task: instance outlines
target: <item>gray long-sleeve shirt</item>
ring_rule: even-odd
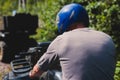
[[[41,57],[37,64],[38,64],[41,70],[46,71],[55,62],[59,60],[62,70],[62,80],[113,80],[114,73],[115,69],[115,46],[110,36],[102,32],[97,31],[87,28],[79,28],[81,29],[77,29],[70,31],[66,32],[59,36],[52,42],[48,48],[47,52]]]

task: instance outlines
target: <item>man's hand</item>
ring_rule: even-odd
[[[34,69],[30,71],[29,76],[31,78],[39,77],[39,76],[44,72],[40,70],[37,64],[32,68]]]

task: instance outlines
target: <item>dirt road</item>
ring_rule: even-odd
[[[0,41],[0,80],[2,80],[2,77],[6,74],[11,70],[10,64],[8,64],[1,62],[2,54],[2,43]]]
[[[0,62],[0,80],[2,80],[2,77],[6,74],[11,70],[10,65],[11,64],[5,64],[7,63]]]

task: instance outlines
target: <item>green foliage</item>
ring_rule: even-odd
[[[11,15],[13,13],[10,13],[14,10],[16,10],[17,3],[16,0],[10,1],[12,0],[1,0],[0,3],[0,16],[3,15]],[[13,7],[13,5],[14,5],[14,6]]]
[[[40,21],[39,19],[40,24],[40,28],[38,28],[37,33],[37,35],[33,36],[37,41],[44,41],[53,40],[53,38],[57,35],[55,33],[57,28],[56,27],[55,20],[56,16],[55,16],[58,11],[58,10],[60,6],[58,2],[54,2],[51,0],[47,1],[43,1],[42,3],[38,1],[37,6],[37,10],[36,10],[38,13],[39,17]]]
[[[116,66],[115,77],[114,75],[115,80],[120,80],[120,61],[118,61]]]

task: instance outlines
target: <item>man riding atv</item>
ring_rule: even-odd
[[[79,4],[73,3],[71,4],[66,5],[58,12],[57,17],[57,22],[58,30],[61,34],[50,44],[47,50],[43,55],[38,61],[29,74],[30,78],[38,77],[38,76],[42,75],[43,72],[45,72],[52,67],[58,62],[60,62],[60,64],[62,71],[62,80],[115,80],[113,79],[115,68],[115,45],[112,40],[110,36],[102,32],[98,31],[88,28],[89,26],[89,20],[87,12],[84,7]]]

